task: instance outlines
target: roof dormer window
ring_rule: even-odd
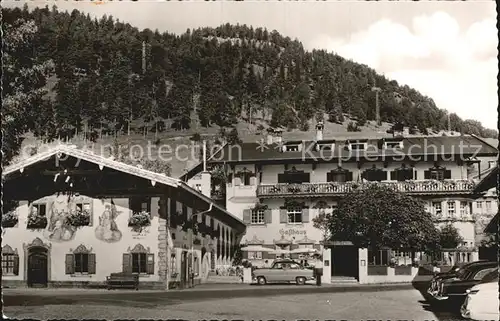
[[[403,148],[403,141],[387,141],[384,143],[384,147],[387,149],[391,149],[398,148],[400,149]]]
[[[325,140],[321,141],[318,141],[315,146],[315,150],[318,151],[323,151],[327,150],[330,151],[334,150],[335,145],[335,141],[331,140]]]
[[[367,143],[351,143],[350,146],[350,150],[356,151],[360,151],[368,149],[367,148]]]
[[[302,142],[298,142],[297,141],[293,142],[288,142],[283,145],[283,152],[298,152],[302,150]]]

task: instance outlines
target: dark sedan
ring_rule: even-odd
[[[444,280],[456,277],[461,275],[468,268],[476,265],[491,262],[486,260],[481,260],[463,264],[457,264],[452,267],[449,271],[435,274],[435,275],[431,281],[427,293],[433,296],[438,293],[440,283]]]
[[[453,277],[449,278],[445,278],[438,282],[438,291],[430,293],[435,300],[448,302],[452,304],[462,304],[467,294],[467,290],[475,285],[480,283],[483,278],[490,273],[498,268],[498,262],[483,262],[466,267]]]

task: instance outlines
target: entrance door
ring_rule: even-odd
[[[215,250],[212,250],[210,254],[211,254],[211,263],[210,261],[211,266],[210,267],[212,271],[215,271],[216,264],[215,259],[216,259],[215,256]]]
[[[186,274],[187,266],[187,252],[183,251],[181,255],[181,282],[182,286],[186,285],[187,283],[187,272]]]
[[[339,276],[358,277],[358,251],[356,247],[351,245],[335,245],[331,250],[331,261],[332,259],[331,270],[332,276]]]
[[[48,282],[48,263],[47,250],[44,248],[40,248],[36,247],[29,250],[28,257],[28,267],[27,276],[28,286],[33,287],[46,287]]]

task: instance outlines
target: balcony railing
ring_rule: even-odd
[[[365,183],[347,182],[343,183],[333,182],[328,183],[313,183],[291,184],[262,184],[258,186],[257,193],[257,197],[278,197],[309,196],[328,196],[343,195],[353,191],[355,189],[364,188],[377,183],[371,182]],[[462,180],[449,180],[441,181],[428,180],[424,181],[385,182],[377,182],[380,184],[392,187],[397,191],[414,194],[423,195],[446,194],[454,193],[457,194],[465,194],[472,193],[475,183],[470,181]]]

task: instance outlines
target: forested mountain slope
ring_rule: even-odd
[[[4,117],[1,124],[4,130],[6,161],[19,149],[19,134],[29,131],[44,140],[84,133],[94,139],[106,133],[114,136],[186,130],[194,127],[201,133],[213,131],[207,128],[232,127],[247,122],[257,128],[256,119],[265,124],[307,130],[309,120],[320,114],[330,114],[330,120],[346,126],[345,115],[362,125],[375,118],[375,94],[371,87],[380,87],[380,116],[382,121],[390,123],[401,122],[422,132],[448,128],[448,118],[445,111],[438,108],[431,98],[421,95],[418,91],[385,78],[370,68],[322,50],[307,52],[299,41],[285,37],[274,31],[242,25],[223,25],[217,28],[199,28],[177,35],[162,31],[142,30],[105,16],[97,20],[75,10],[69,13],[46,8],[32,10],[3,8],[4,57]],[[496,131],[485,129],[478,121],[460,119],[456,114],[450,114],[452,130],[488,137],[497,137]]]

